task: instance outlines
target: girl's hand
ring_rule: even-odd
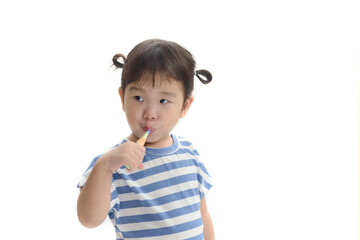
[[[100,159],[104,168],[105,169],[112,172],[125,165],[129,167],[129,171],[133,171],[137,169],[142,169],[145,167],[142,163],[145,152],[145,147],[142,146],[134,142],[129,142],[124,143],[109,151],[104,154]]]

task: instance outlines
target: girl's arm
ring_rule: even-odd
[[[111,199],[111,188],[113,171],[125,165],[129,166],[133,170],[143,168],[142,162],[145,152],[145,148],[133,142],[128,142],[123,144],[122,144],[106,153],[98,159],[93,168],[86,183],[80,193],[77,204],[77,210],[80,223],[86,227],[91,228],[97,227],[99,225],[104,221],[109,211]]]
[[[97,227],[99,225],[104,221],[108,213],[110,205],[111,198],[111,194],[112,172],[107,170],[103,167],[103,159],[100,158],[95,164],[84,187],[83,187],[78,198],[77,206],[77,210],[78,216],[80,223],[86,227],[91,228]]]
[[[200,209],[203,223],[203,227],[204,237],[205,240],[214,240],[215,238],[213,223],[210,215],[207,208],[205,197],[203,197],[201,201],[201,205]]]

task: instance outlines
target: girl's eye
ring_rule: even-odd
[[[136,101],[142,102],[145,100],[140,96],[135,96],[134,99],[135,97]]]
[[[170,100],[165,99],[161,99],[160,102],[161,103],[165,104],[170,102],[168,101]]]

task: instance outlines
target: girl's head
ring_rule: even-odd
[[[183,88],[184,100],[191,96],[194,86],[194,76],[196,75],[202,83],[206,84],[212,81],[212,76],[210,72],[206,70],[199,70],[195,71],[196,62],[190,52],[178,44],[174,42],[157,39],[151,39],[142,42],[135,46],[128,55],[127,58],[121,54],[116,54],[113,58],[113,63],[117,68],[122,68],[121,87],[124,93],[128,84],[139,81],[143,84],[141,81],[152,81],[152,85],[155,86],[155,76],[158,74],[163,76],[163,79],[175,79],[183,84]]]
[[[145,41],[137,45],[129,54],[127,58],[121,54],[116,54],[113,58],[113,62],[116,67],[123,69],[119,91],[121,98],[123,110],[125,111],[128,122],[133,134],[128,139],[135,140],[141,136],[146,130],[152,131],[147,140],[147,146],[151,146],[162,147],[167,146],[171,138],[169,134],[176,124],[179,119],[185,116],[193,101],[192,93],[194,86],[194,74],[198,77],[200,81],[207,85],[212,79],[211,73],[206,70],[199,70],[195,72],[195,62],[191,54],[185,49],[176,43],[157,39]]]

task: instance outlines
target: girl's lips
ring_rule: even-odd
[[[151,127],[145,127],[143,128],[145,132],[149,130],[150,130],[150,133],[154,132],[156,130]]]

